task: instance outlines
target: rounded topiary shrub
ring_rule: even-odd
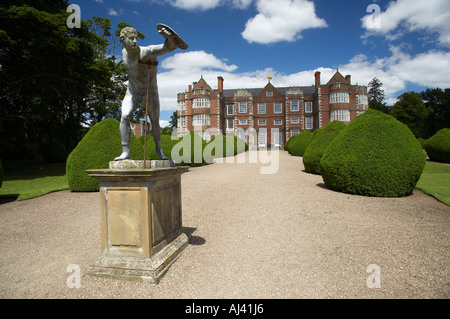
[[[367,196],[388,197],[398,197],[407,195],[412,193],[415,186],[422,173],[425,163],[425,155],[419,143],[409,128],[391,116],[375,110],[371,109],[356,117],[333,141],[325,152],[320,162],[322,178],[327,186],[331,189],[343,192]]]
[[[285,143],[283,147],[284,149],[285,150],[289,152],[289,148],[291,144],[298,136],[298,133],[297,135],[291,136],[287,142]]]
[[[207,144],[204,150],[204,157],[207,162],[212,162],[213,158],[232,156],[242,153],[248,150],[249,146],[245,141],[233,135],[228,135],[218,134],[211,139]]]
[[[83,192],[98,191],[99,187],[99,181],[87,175],[86,169],[105,169],[109,168],[109,162],[114,160],[114,158],[120,155],[122,151],[121,144],[121,140],[118,121],[113,119],[106,119],[93,126],[70,154],[67,159],[66,166],[66,172],[70,191],[75,192]],[[134,134],[131,134],[130,143],[130,158],[136,160],[143,160],[143,147]]]
[[[163,152],[163,153],[168,159],[172,159],[171,156],[172,148],[181,140],[177,139],[172,139],[171,135],[161,135],[161,148]],[[152,135],[148,135],[147,138],[147,158],[149,158],[152,160],[160,160],[160,158],[155,152],[155,145],[154,140]],[[143,146],[144,142],[144,139],[142,135],[139,139]]]
[[[184,136],[173,146],[170,154],[172,159],[176,165],[199,166],[208,164],[205,160],[203,156],[203,151],[207,144],[202,138],[199,134],[192,131]]]
[[[294,137],[294,138],[288,147],[288,151],[291,155],[296,156],[303,156],[303,155],[311,140],[313,135],[310,131],[303,131],[303,132],[295,136]]]
[[[425,142],[424,147],[430,159],[430,160],[439,162],[450,163],[450,128],[443,128]]]
[[[303,155],[303,162],[306,172],[316,174],[320,174],[320,161],[324,153],[327,148],[346,126],[343,122],[336,120],[329,123],[324,127],[315,131],[308,146],[305,151]]]

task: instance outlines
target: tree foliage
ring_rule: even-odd
[[[419,94],[414,92],[407,92],[398,97],[398,100],[393,107],[390,114],[403,123],[407,125],[416,137],[420,137],[424,135],[425,122],[428,116],[428,111],[426,107],[423,103],[421,99]]]

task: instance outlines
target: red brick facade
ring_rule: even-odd
[[[315,85],[309,86],[287,87],[275,87],[269,82],[264,88],[246,89],[224,89],[224,79],[218,76],[218,90],[213,90],[203,78],[189,86],[187,91],[177,95],[178,107],[177,111],[178,121],[177,130],[179,135],[183,135],[190,131],[203,132],[204,139],[208,140],[211,136],[219,133],[234,134],[252,143],[256,137],[258,147],[269,146],[281,146],[292,136],[306,130],[314,131],[315,129],[323,127],[331,121],[336,119],[348,123],[357,115],[364,112],[368,107],[366,86],[352,85],[350,75],[343,77],[338,70],[326,85],[320,85],[320,72],[315,72]]]

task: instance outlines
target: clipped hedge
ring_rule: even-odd
[[[329,123],[324,127],[315,131],[308,146],[304,152],[303,157],[303,162],[306,172],[316,174],[320,174],[320,162],[322,157],[324,153],[327,148],[346,126],[343,122],[336,120]]]
[[[313,135],[310,131],[303,131],[303,132],[297,135],[292,138],[290,138],[288,142],[291,141],[288,146],[288,151],[291,155],[296,156],[303,156],[303,155],[311,140]]]
[[[249,146],[246,142],[236,136],[232,135],[228,135],[218,134],[211,139],[207,144],[204,150],[205,161],[211,162],[213,158],[232,156],[239,154],[248,150]],[[209,159],[210,154],[212,158],[210,157]]]
[[[320,171],[325,184],[331,189],[343,192],[367,196],[388,197],[398,197],[411,194],[423,170],[425,163],[425,155],[419,143],[409,128],[391,116],[375,110],[371,109],[358,116],[334,139],[325,152],[320,163]]]
[[[170,154],[165,154],[166,156],[170,155],[170,157],[176,165],[197,166],[202,166],[208,164],[205,160],[203,156],[204,149],[207,144],[202,138],[199,134],[192,131],[181,138],[172,148]]]
[[[99,187],[99,181],[87,175],[86,169],[107,169],[109,166],[109,162],[114,160],[114,158],[120,155],[122,151],[121,144],[121,140],[118,121],[113,119],[106,119],[93,126],[70,154],[67,159],[66,166],[66,172],[70,191],[75,192],[83,192],[98,191]],[[143,159],[143,147],[134,134],[131,134],[130,143],[130,157],[136,160]]]
[[[164,154],[167,158],[172,159],[171,157],[171,153],[172,149],[180,140],[178,139],[172,140],[171,135],[161,135],[161,148]],[[155,152],[155,145],[154,140],[152,135],[148,135],[147,138],[147,157],[151,160],[160,160],[160,158]],[[144,136],[140,136],[138,140],[140,141],[143,146],[144,144]]]
[[[450,128],[443,128],[434,135],[427,140],[424,145],[424,148],[428,155],[430,160],[438,162],[450,163]]]

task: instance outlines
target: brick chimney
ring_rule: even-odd
[[[320,76],[321,72],[317,71],[315,73],[315,86],[316,88],[320,86]]]
[[[188,88],[188,92],[191,92],[192,90],[192,85],[189,85]]]
[[[351,75],[347,75],[345,76],[346,82],[347,80],[350,85],[351,83]]]
[[[224,80],[223,77],[220,76],[216,79],[218,79],[218,89],[220,93],[223,93],[223,84]]]

